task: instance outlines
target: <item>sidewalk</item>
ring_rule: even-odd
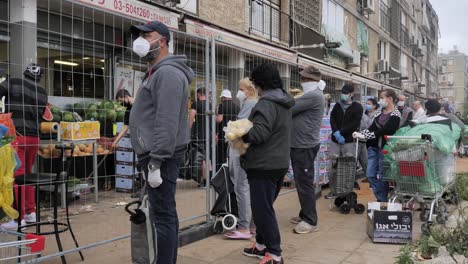
[[[394,263],[394,259],[398,254],[400,245],[382,244],[375,244],[371,242],[366,233],[366,214],[356,215],[353,210],[349,215],[341,215],[336,208],[330,209],[330,201],[320,198],[317,202],[317,208],[319,216],[319,231],[311,234],[299,235],[292,232],[294,225],[289,222],[289,218],[297,215],[299,208],[297,193],[293,192],[279,197],[275,205],[282,238],[282,245],[285,263],[290,264],[303,264],[307,263],[320,264],[336,264],[341,263],[354,264],[377,263],[381,264]],[[233,264],[248,263],[259,263],[258,259],[249,258],[242,255],[242,249],[251,245],[253,241],[227,241],[222,235],[217,235],[179,249],[179,257],[178,264],[219,263]],[[361,189],[358,193],[360,202],[367,206],[367,201],[374,200],[372,191],[368,189],[368,183],[361,183]],[[421,224],[416,213],[413,236],[419,237]],[[324,193],[329,192],[325,189]]]

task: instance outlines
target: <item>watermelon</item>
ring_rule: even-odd
[[[63,112],[62,116],[62,120],[66,122],[75,122],[75,119],[73,113],[69,112]]]
[[[51,104],[50,109],[53,115],[54,114],[61,114],[61,110],[56,106],[52,105]]]
[[[125,116],[125,111],[117,111],[117,115],[116,120],[118,122],[124,122]]]
[[[86,112],[96,112],[98,110],[98,106],[95,104],[92,103],[88,105],[87,108]]]
[[[95,111],[91,111],[93,112],[88,112],[86,115],[86,119],[88,120],[92,120],[96,121],[98,120],[98,116],[99,116],[97,112]]]
[[[62,116],[61,113],[57,114],[53,113],[53,115],[52,113],[53,117],[52,121],[55,122],[59,122],[62,120]]]
[[[117,114],[115,110],[107,110],[107,120],[113,122],[115,122]]]
[[[99,108],[101,109],[112,110],[115,108],[115,107],[113,102],[108,100],[103,100],[100,104]]]
[[[106,111],[100,111],[98,114],[98,121],[101,123],[105,123],[107,119],[107,115]]]
[[[73,111],[77,113],[81,116],[85,115],[84,114],[84,106],[80,103],[75,103],[73,106]]]
[[[49,104],[47,104],[46,108],[45,108],[43,113],[42,118],[47,121],[52,121],[53,119],[53,112],[52,114],[50,107],[51,109],[51,105]]]

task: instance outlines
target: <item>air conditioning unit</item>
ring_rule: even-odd
[[[451,86],[453,86],[454,82],[453,84],[453,81],[448,81],[448,85]]]
[[[376,8],[375,7],[375,2],[378,0],[361,0],[361,5],[362,11],[364,11],[368,13],[375,13]]]
[[[388,61],[384,60],[379,60],[378,63],[378,67],[377,71],[380,72],[389,71],[389,65]]]
[[[356,50],[352,50],[353,58],[349,60],[348,66],[355,67],[357,67],[361,66],[361,56],[360,51]]]

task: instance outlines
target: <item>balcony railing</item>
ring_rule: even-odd
[[[382,1],[380,1],[380,25],[385,31],[390,32],[390,24],[389,7]]]
[[[409,48],[410,46],[410,42],[409,31],[407,27],[402,24],[401,25],[401,42],[405,47]]]
[[[282,12],[281,11],[279,4],[280,1],[256,0],[250,0],[250,28],[252,33],[263,36],[269,39],[278,41],[281,40],[281,35],[283,30],[287,30],[288,29],[283,27],[289,22],[290,16]]]

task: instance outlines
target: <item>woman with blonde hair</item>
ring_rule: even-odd
[[[234,186],[238,208],[238,214],[239,220],[238,225],[238,229],[225,234],[226,238],[233,239],[250,239],[254,231],[254,227],[253,223],[249,223],[250,205],[250,191],[246,172],[240,167],[240,157],[239,153],[230,149],[229,152],[229,158],[230,176]],[[258,94],[256,89],[252,83],[247,77],[239,81],[239,90],[236,96],[240,104],[240,111],[237,117],[238,120],[243,119],[247,119],[250,115],[251,111],[258,101]]]

